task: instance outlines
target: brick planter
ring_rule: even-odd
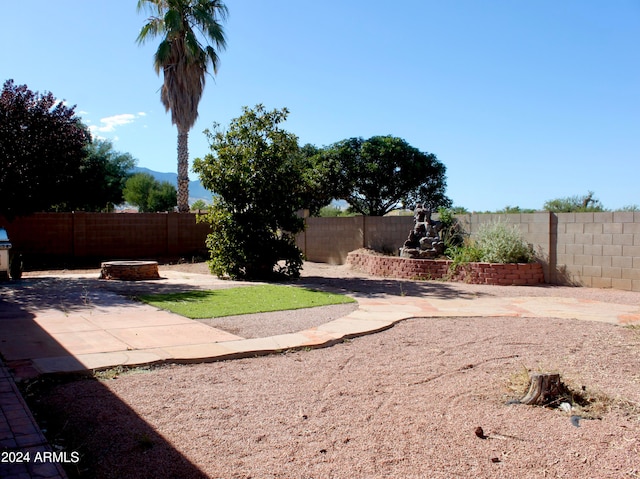
[[[345,261],[355,269],[372,275],[405,279],[443,280],[476,284],[503,285],[536,285],[545,283],[542,265],[538,263],[499,264],[495,263],[469,263],[459,266],[454,274],[449,272],[452,261],[446,260],[413,259],[378,255],[359,252],[349,252]]]

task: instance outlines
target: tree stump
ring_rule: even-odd
[[[547,405],[558,400],[566,395],[566,389],[560,378],[560,375],[556,373],[547,373],[537,374],[531,374],[529,391],[520,401],[521,404],[534,405]]]

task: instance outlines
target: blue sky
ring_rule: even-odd
[[[263,103],[268,109],[288,107],[291,112],[285,128],[298,136],[300,144],[326,145],[353,136],[396,135],[423,151],[434,153],[447,168],[447,192],[455,204],[473,211],[496,210],[504,207],[541,208],[546,200],[594,192],[606,208],[614,209],[640,202],[640,0],[447,0],[330,0],[315,2],[308,0],[226,0],[230,15],[226,27],[228,49],[222,53],[218,77],[209,79],[199,109],[199,119],[190,134],[190,158],[201,157],[210,151],[202,131],[217,122],[224,126],[241,114],[241,107]],[[0,81],[11,78],[33,90],[48,91],[76,106],[76,111],[98,136],[113,140],[116,150],[131,153],[143,167],[165,172],[176,170],[176,131],[158,98],[162,80],[151,67],[157,40],[141,47],[134,42],[147,15],[136,11],[136,0],[33,0],[26,2],[3,2],[0,59]]]

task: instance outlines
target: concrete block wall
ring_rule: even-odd
[[[542,265],[546,283],[566,284],[640,291],[640,212],[564,213],[542,213],[503,215],[460,215],[459,219],[472,236],[477,232],[481,224],[500,220],[518,225],[526,241],[532,244]],[[6,227],[14,247],[26,255],[47,258],[148,259],[197,255],[208,256],[205,244],[210,225],[196,223],[196,214],[160,213],[137,214],[87,213],[39,213],[23,218],[17,218],[10,222],[0,216],[0,226]],[[413,217],[356,217],[342,218],[306,218],[307,229],[297,237],[297,243],[310,261],[343,264],[349,252],[365,247],[388,250],[392,254],[404,243],[413,225]]]
[[[472,237],[477,234],[482,224],[489,224],[499,222],[505,222],[517,226],[526,242],[532,245],[538,259],[542,265],[545,278],[548,283],[555,283],[555,250],[553,246],[552,232],[552,215],[548,212],[539,212],[541,213],[519,214],[489,214],[459,215],[458,219],[463,225],[465,229]]]
[[[305,231],[297,236],[297,244],[309,261],[322,262],[332,264],[343,264],[346,260],[347,253],[364,246],[364,228],[363,217],[357,216],[355,217],[343,217],[329,218],[309,217],[305,219],[306,223]]]
[[[563,213],[538,212],[540,213],[502,215],[488,214],[459,215],[458,219],[472,236],[477,234],[481,224],[501,221],[505,221],[518,226],[525,240],[532,245],[543,270],[545,283],[640,291],[640,212]],[[344,263],[349,250],[367,247],[390,249],[401,247],[413,225],[413,217],[388,217],[322,218],[322,233],[318,230],[317,218],[307,218],[306,242],[314,244],[313,254],[306,256],[312,261],[338,263]],[[356,235],[350,228],[357,228]],[[351,238],[345,242],[343,236]]]
[[[111,213],[78,213],[38,213],[11,221],[0,217],[0,225],[5,226],[14,249],[24,255],[27,267],[44,263],[91,262],[108,259],[152,259],[200,256],[208,256],[204,240],[211,229],[207,223],[196,224],[196,214],[160,213],[141,213],[133,214]]]
[[[39,213],[27,217],[19,217],[10,222],[0,216],[0,225],[6,228],[10,241],[15,249],[35,255],[50,255],[64,257],[74,256],[73,234],[74,236],[73,213],[59,213],[55,214]]]
[[[76,255],[83,257],[107,257],[111,259],[129,258],[148,259],[167,256],[167,223],[168,215],[159,215],[154,213],[128,214],[103,214],[75,213],[75,229]]]
[[[399,249],[407,239],[414,225],[414,221],[413,216],[391,216],[387,217],[363,217],[364,247],[393,254],[397,254]]]
[[[556,265],[559,284],[573,284],[601,288],[612,288],[633,291],[640,291],[640,212],[603,212],[599,213],[558,213],[555,227],[557,231],[557,252]]]
[[[365,247],[394,254],[407,238],[413,226],[413,216],[377,217],[354,216],[350,217],[321,218],[313,217],[306,218],[306,230],[297,237],[297,244],[305,254],[307,260],[335,264],[342,264],[346,262],[347,254],[351,251]]]

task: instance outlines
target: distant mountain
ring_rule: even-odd
[[[204,188],[200,182],[201,181],[190,181],[189,186],[189,203],[191,204],[200,199],[208,203],[212,203],[212,193]],[[165,181],[177,186],[177,173],[166,172],[166,173],[156,171],[141,167],[134,167],[133,173],[146,173],[151,175],[158,181],[163,182]]]

